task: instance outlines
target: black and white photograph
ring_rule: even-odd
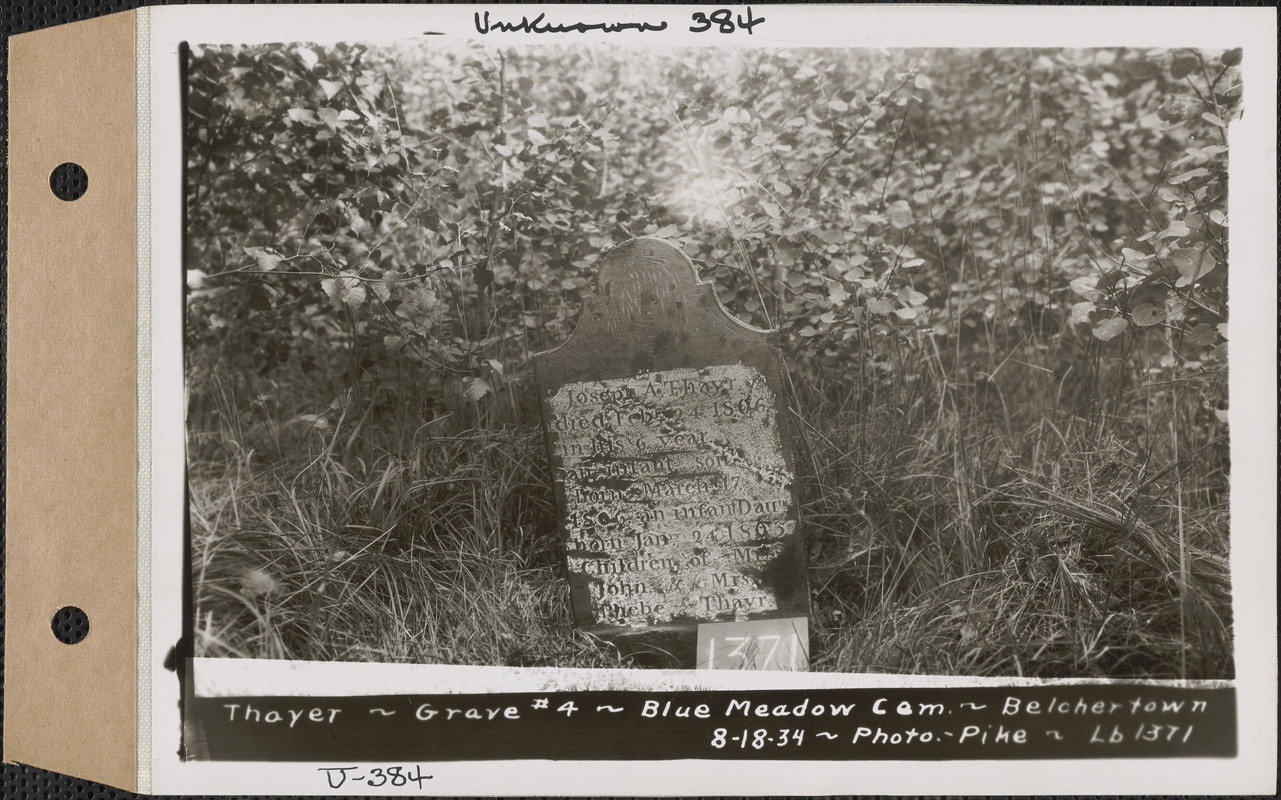
[[[1211,680],[1235,677],[1230,543],[1229,368],[1229,134],[1243,113],[1242,50],[1176,47],[972,48],[640,47],[423,36],[403,42],[190,43],[184,50],[184,359],[192,646],[196,658],[618,669],[666,667],[1017,678]],[[705,21],[749,31],[769,8]]]

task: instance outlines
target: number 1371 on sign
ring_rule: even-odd
[[[806,671],[808,667],[808,627],[806,617],[702,624],[698,628],[698,650],[697,669],[742,670]]]

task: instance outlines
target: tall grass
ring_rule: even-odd
[[[1198,678],[1232,675],[1227,557],[1227,436],[1212,409],[1221,402],[1227,376],[1207,373],[1176,375],[1065,329],[1048,336],[1004,338],[992,332],[966,349],[923,339],[872,346],[850,361],[792,363],[796,459],[802,523],[811,556],[815,669],[984,675]],[[385,416],[343,412],[330,424],[300,414],[311,409],[284,390],[209,380],[195,387],[189,437],[197,649],[200,655],[502,665],[627,666],[616,653],[573,628],[560,569],[553,497],[536,411],[519,387],[478,410],[464,401],[428,421],[402,411]]]
[[[190,469],[197,653],[209,656],[466,664],[619,666],[618,658],[571,629],[566,591],[557,569],[551,495],[537,429],[461,430],[445,434],[370,426],[355,443],[342,444],[350,433],[341,426],[324,430],[304,421],[278,425],[268,412],[249,425],[231,404],[215,413],[223,428],[192,434]],[[386,444],[397,439],[406,446],[393,452]]]
[[[810,554],[815,669],[977,675],[1209,678],[1233,675],[1228,557],[1228,434],[1216,411],[1226,406],[1226,367],[1177,360],[1159,335],[1101,343],[1069,322],[1041,314],[1012,319],[951,320],[952,336],[918,331],[888,338],[863,329],[851,341],[787,351],[801,526]],[[355,384],[284,369],[276,379],[230,370],[210,353],[190,352],[188,437],[197,653],[208,656],[510,665],[627,666],[617,653],[572,627],[561,566],[552,489],[532,385],[514,376],[478,404],[447,386],[395,375],[386,386]],[[500,355],[509,366],[556,342],[530,341],[527,333]]]
[[[1231,676],[1230,593],[1227,566],[1227,438],[1212,410],[1224,389],[1225,375],[1202,375],[1189,386],[1153,374],[1138,355],[1127,361],[1066,329],[1052,337],[1013,345],[990,339],[984,351],[1004,358],[998,371],[978,373],[955,354],[923,344],[910,350],[916,357],[872,361],[858,392],[850,392],[848,382],[819,373],[799,382],[796,421],[810,467],[802,484],[803,518],[810,533],[819,645],[818,669],[984,675],[1196,678]],[[1126,368],[1139,374],[1126,377],[1101,374]],[[1104,385],[1126,386],[1113,394],[1099,391]]]

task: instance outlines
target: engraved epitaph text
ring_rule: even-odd
[[[644,627],[677,619],[743,619],[753,612],[777,611],[777,600],[761,574],[764,566],[777,558],[795,527],[789,518],[791,473],[782,457],[771,392],[760,372],[741,364],[654,372],[636,378],[566,384],[551,399],[551,426],[557,433],[553,452],[561,464],[554,469],[564,488],[568,568],[573,579],[586,585],[598,624]]]

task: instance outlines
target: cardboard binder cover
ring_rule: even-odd
[[[125,13],[15,36],[10,43],[10,87],[7,406],[6,603],[4,706],[4,758],[132,789],[137,788],[137,519],[136,200],[135,14]],[[74,202],[61,200],[51,191],[50,172],[67,161],[81,165],[88,175],[88,191]],[[65,645],[52,634],[51,620],[65,605],[81,608],[89,618],[89,634],[77,644]]]

